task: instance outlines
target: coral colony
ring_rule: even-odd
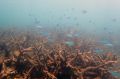
[[[52,34],[51,38],[54,39],[54,42],[49,42],[47,36],[41,35],[43,34],[38,34],[29,30],[29,31],[20,30],[16,29],[16,31],[11,31],[10,28],[8,32],[8,30],[0,33],[0,79],[119,79],[119,68],[114,67],[119,65],[119,56],[117,56],[112,53],[97,53],[98,51],[104,52],[104,49],[98,48],[96,48],[97,46],[96,42],[91,43],[91,42],[83,40],[77,37],[77,41],[73,40],[72,37],[67,37],[67,33],[64,33],[64,31],[61,32],[63,36],[59,37],[57,37],[58,33],[59,32]]]

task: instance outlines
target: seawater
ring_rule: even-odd
[[[77,30],[78,31],[76,35],[80,37],[83,33],[83,35],[86,34],[89,36],[86,38],[90,38],[94,39],[96,37],[100,38],[99,39],[97,42],[106,46],[111,49],[117,49],[113,52],[117,52],[117,54],[118,54],[120,50],[115,48],[119,48],[117,47],[120,46],[120,36],[119,38],[120,32],[120,4],[119,6],[120,2],[119,0],[0,0],[0,29],[3,28],[17,27],[22,28],[26,27],[27,28],[33,28],[40,29],[47,28],[48,30],[51,28],[63,29],[68,28],[72,30],[67,34],[69,38],[73,38],[71,37],[75,36],[73,32]],[[44,31],[40,33],[44,35],[45,36],[49,36],[50,34]],[[66,43],[71,46],[71,45],[75,44],[73,42],[68,40]],[[96,50],[99,54],[99,51],[102,52],[104,51],[100,50]],[[104,41],[102,40],[105,39]]]

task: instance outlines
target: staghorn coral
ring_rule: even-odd
[[[116,79],[116,77],[112,76],[110,72],[109,71],[111,67],[115,67],[114,66],[117,62],[117,56],[110,54],[97,54],[93,52],[92,53],[91,46],[88,45],[90,44],[82,43],[81,42],[80,49],[77,48],[73,46],[74,47],[70,47],[65,44],[62,42],[57,41],[53,43],[50,43],[45,39],[41,36],[37,36],[36,34],[33,34],[31,37],[29,33],[22,34],[10,32],[11,33],[6,33],[5,36],[1,39],[0,40],[0,50],[1,54],[0,61],[0,79]],[[5,53],[3,53],[1,52],[7,52],[5,54],[5,55],[1,55]],[[3,42],[3,38],[4,40],[4,44],[2,44]],[[6,51],[8,52],[5,51],[8,50],[10,51]]]

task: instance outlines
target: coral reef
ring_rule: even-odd
[[[92,51],[91,46],[88,46],[90,45],[84,43],[80,43],[79,49],[74,46],[69,46],[62,42],[57,41],[52,43],[49,43],[44,37],[34,34],[29,33],[29,32],[21,34],[13,32],[7,32],[3,34],[1,32],[0,37],[1,35],[0,44],[0,79],[118,79],[110,73],[110,70],[114,69],[114,66],[117,62],[118,57],[117,56],[110,53],[106,54],[98,54]]]

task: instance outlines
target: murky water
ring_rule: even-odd
[[[5,29],[12,28],[17,28],[27,30],[31,30],[31,32],[38,32],[35,34],[39,34],[43,36],[51,42],[53,42],[57,40],[64,42],[66,45],[71,46],[78,45],[75,43],[80,41],[77,39],[80,39],[87,40],[95,43],[99,46],[95,48],[94,47],[94,52],[99,53],[106,53],[111,52],[115,54],[119,55],[120,51],[120,36],[119,38],[120,32],[120,1],[118,0],[0,0],[0,31],[2,34],[3,30],[1,29]],[[114,75],[117,73],[111,73]]]

